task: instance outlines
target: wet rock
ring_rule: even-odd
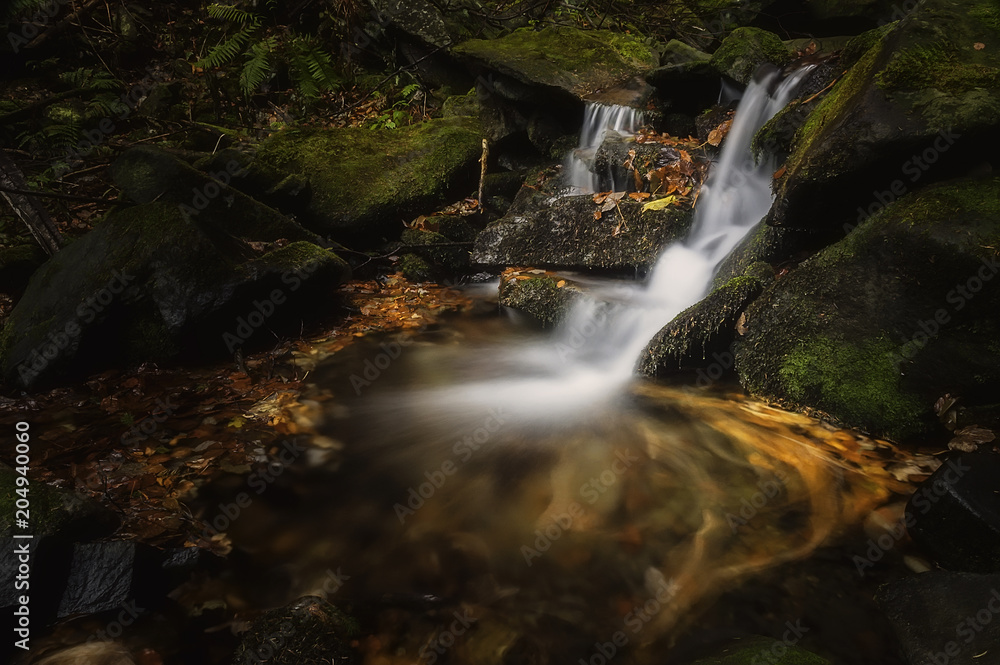
[[[662,375],[681,368],[703,367],[718,361],[712,354],[725,353],[729,356],[728,366],[721,368],[726,371],[732,367],[731,353],[727,349],[738,334],[736,328],[745,309],[764,290],[765,282],[755,275],[734,278],[716,288],[702,300],[679,314],[650,341],[639,360],[638,371],[649,376]],[[765,277],[770,268],[764,264]]]
[[[425,0],[375,0],[371,3],[385,24],[390,24],[404,34],[428,46],[444,48],[452,44],[452,39],[441,13],[435,6]]]
[[[541,270],[530,270],[514,273],[505,273],[501,278],[499,290],[499,305],[512,308],[530,315],[545,327],[553,327],[562,321],[573,304],[582,296],[582,292],[572,283],[557,276],[546,274]]]
[[[1000,354],[995,343],[1000,331],[1000,292],[988,285],[1000,268],[996,251],[1000,226],[1000,178],[985,178],[942,183],[902,199],[863,223],[840,242],[833,244],[781,277],[747,310],[746,335],[737,341],[737,369],[742,382],[751,393],[796,407],[810,407],[827,412],[844,423],[899,440],[919,435],[945,437],[933,411],[934,402],[943,394],[959,395],[970,405],[996,403],[993,386],[1000,380]]]
[[[672,163],[681,158],[676,148],[655,143],[636,143],[631,136],[624,136],[609,130],[595,154],[591,171],[600,177],[599,191],[636,191],[648,188],[644,185],[639,189],[634,178],[634,170],[641,175]],[[629,161],[635,169],[629,171],[624,165]],[[634,158],[629,154],[630,150],[635,152]]]
[[[677,40],[671,40],[665,46],[661,55],[661,65],[645,75],[646,80],[656,88],[656,97],[664,101],[668,111],[694,116],[717,101],[719,88],[718,71],[710,63],[711,56]]]
[[[332,662],[346,664],[360,662],[360,658],[349,645],[349,641],[358,633],[358,627],[355,621],[327,601],[317,596],[306,596],[284,607],[267,612],[256,619],[238,647],[233,659],[234,665],[251,662],[270,665],[326,665]]]
[[[295,242],[285,246],[267,241],[281,228],[264,223],[235,226],[224,207],[207,207],[198,215],[185,214],[177,203],[158,201],[110,213],[95,229],[58,253],[36,272],[0,335],[0,369],[7,384],[30,389],[120,362],[160,361],[183,356],[228,356],[262,330],[298,331],[301,320],[317,310],[310,299],[328,293],[350,275],[348,265],[336,255],[309,242]]]
[[[513,101],[533,103],[539,105],[579,101],[600,89],[612,88],[657,65],[657,56],[639,38],[605,30],[585,30],[564,26],[551,26],[539,31],[527,28],[517,30],[499,39],[485,40],[468,40],[453,48],[455,54],[468,60],[473,69],[490,81],[493,93]]]
[[[482,149],[479,122],[469,117],[449,117],[393,130],[374,130],[355,128],[312,130],[287,130],[276,134],[260,145],[250,176],[278,184],[291,174],[308,181],[310,194],[307,202],[299,212],[304,223],[315,231],[345,242],[367,244],[395,238],[399,224],[473,190],[480,174],[478,162]]]
[[[767,221],[776,226],[812,228],[849,228],[914,187],[964,174],[986,158],[981,147],[995,143],[1000,133],[1000,99],[992,92],[1000,80],[1000,55],[997,50],[975,45],[1000,42],[1000,25],[995,4],[989,0],[926,0],[899,21],[861,35],[846,46],[843,61],[854,64],[823,97],[796,135],[783,177],[776,181],[777,201]]]
[[[134,543],[122,541],[75,544],[72,549],[70,569],[58,610],[58,616],[63,617],[78,614],[91,614],[122,606],[131,596],[134,562],[136,554]]]
[[[743,665],[757,663],[768,663],[772,665],[830,665],[830,661],[784,640],[758,636],[752,636],[732,641],[730,645],[721,648],[710,656],[695,661],[689,665]]]
[[[1000,572],[1000,500],[996,492],[996,480],[1000,475],[1000,455],[984,452],[954,454],[918,488],[908,502],[906,509],[908,532],[923,552],[943,567],[952,570],[971,572]]]
[[[401,240],[408,249],[422,259],[427,264],[433,267],[433,272],[439,276],[453,276],[468,265],[469,245],[455,245],[455,241],[439,232],[413,229],[408,229],[401,235]]]
[[[663,210],[642,211],[643,203],[623,198],[616,209],[605,212],[599,220],[594,219],[595,210],[599,209],[590,195],[557,197],[524,187],[506,216],[487,226],[477,237],[472,254],[472,263],[494,267],[534,265],[544,267],[608,269],[632,273],[652,266],[664,245],[685,235],[693,219],[690,208],[669,207]]]
[[[977,665],[996,660],[995,652],[1000,640],[1000,623],[997,616],[1000,611],[1000,575],[981,575],[940,571],[931,571],[885,584],[876,595],[876,600],[891,623],[907,662],[913,665],[929,663],[946,663],[950,665]]]
[[[743,27],[735,29],[724,39],[711,58],[710,63],[719,73],[745,85],[749,83],[758,67],[767,62],[781,67],[790,60],[790,52],[778,36],[760,28]]]

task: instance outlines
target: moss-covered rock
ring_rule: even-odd
[[[30,499],[30,532],[34,537],[57,536],[65,540],[83,539],[107,536],[117,528],[120,522],[116,515],[93,501],[68,490],[32,480],[27,486]],[[0,462],[0,538],[8,539],[16,532],[14,524],[17,500],[25,495],[18,493],[18,479],[22,474]]]
[[[695,661],[689,665],[754,665],[767,662],[771,665],[830,665],[831,661],[783,640],[759,636],[737,639],[710,656]]]
[[[717,287],[702,300],[679,314],[658,332],[644,350],[637,368],[640,373],[650,376],[664,375],[676,369],[702,367],[715,361],[708,355],[727,349],[736,335],[735,328],[741,314],[752,301],[762,293],[766,283],[758,276],[762,271],[756,271],[752,275],[736,277]]]
[[[822,100],[796,135],[783,177],[776,182],[778,199],[769,216],[770,224],[793,227],[838,227],[866,217],[874,209],[912,189],[914,183],[924,184],[964,173],[975,160],[984,158],[982,147],[1000,139],[1000,99],[995,92],[1000,83],[1000,50],[975,45],[1000,42],[1000,26],[988,19],[998,11],[992,0],[926,0],[900,21],[861,36],[847,45],[844,59],[854,63]]]
[[[665,105],[672,111],[693,115],[698,113],[716,101],[718,96],[718,72],[710,61],[712,56],[675,39],[668,42],[661,53],[661,65],[645,74],[645,79],[657,89],[656,96],[665,101]]]
[[[228,150],[222,157],[200,161],[208,172],[201,172],[173,155],[154,147],[136,147],[124,152],[111,166],[111,176],[127,197],[136,203],[165,202],[174,204],[186,215],[199,219],[199,226],[211,235],[221,237],[234,236],[257,241],[274,241],[280,239],[299,241],[320,242],[319,237],[275,210],[246,195],[233,186],[235,180],[246,177],[246,157]]]
[[[735,30],[726,37],[711,58],[711,64],[718,72],[743,84],[748,84],[759,66],[766,63],[782,66],[790,60],[790,52],[778,36],[760,28],[742,27]]]
[[[848,236],[809,259],[777,281],[747,309],[746,335],[736,341],[736,368],[745,387],[753,394],[795,406],[823,410],[846,424],[898,439],[945,433],[934,417],[933,403],[947,392],[971,406],[996,403],[994,389],[1000,380],[1000,293],[991,283],[1000,267],[996,248],[1000,239],[1000,178],[947,182],[908,196],[863,223]]]
[[[406,248],[424,259],[426,263],[434,268],[438,275],[453,276],[464,267],[468,265],[469,246],[455,245],[455,242],[439,232],[413,229],[408,229],[401,235],[401,240]]]
[[[656,54],[642,41],[634,36],[603,30],[583,30],[566,26],[551,26],[539,31],[527,28],[517,30],[499,39],[478,39],[465,41],[453,49],[455,54],[468,60],[475,70],[496,74],[492,91],[515,101],[532,101],[544,103],[546,97],[560,96],[564,99],[582,99],[600,89],[612,88],[656,66],[658,62]]]
[[[692,222],[692,210],[686,206],[642,212],[643,204],[624,197],[616,208],[603,213],[600,219],[593,218],[600,206],[595,205],[591,195],[555,197],[525,186],[505,216],[485,228],[476,238],[471,257],[473,263],[493,267],[534,265],[547,267],[608,269],[634,274],[634,270],[649,268],[655,261],[664,244],[685,236]]]
[[[0,291],[8,293],[20,293],[26,285],[32,273],[45,262],[46,255],[37,243],[29,245],[19,245],[8,247],[0,247]]]
[[[234,236],[224,210],[208,207],[192,217],[175,204],[159,201],[113,212],[86,235],[66,247],[36,271],[0,334],[0,370],[5,383],[32,390],[67,374],[101,369],[113,363],[168,359],[182,353],[216,355],[231,353],[261,330],[281,329],[310,308],[305,306],[310,294],[333,288],[349,276],[348,264],[332,253],[304,240],[278,248],[253,236]]]
[[[349,642],[358,634],[358,625],[355,620],[319,596],[305,596],[285,607],[266,612],[255,620],[243,638],[233,657],[233,665],[242,665],[249,662],[271,665],[322,665],[334,662],[348,665],[362,661]]]
[[[538,321],[544,327],[553,327],[563,320],[571,307],[583,294],[573,283],[539,270],[529,270],[516,273],[507,273],[502,276],[499,289],[499,304],[528,314]]]
[[[395,238],[400,222],[471,191],[478,180],[482,145],[478,120],[466,117],[450,117],[394,130],[374,130],[355,128],[312,130],[287,130],[274,135],[261,145],[251,171],[252,177],[276,183],[293,174],[308,180],[311,196],[301,212],[302,221],[316,232],[354,243],[368,243]]]

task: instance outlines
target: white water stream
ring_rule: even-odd
[[[715,272],[723,260],[766,214],[772,202],[770,187],[774,166],[770,159],[755,163],[749,145],[756,131],[785,105],[809,69],[801,69],[783,80],[776,70],[760,74],[745,91],[721,153],[700,193],[692,229],[687,238],[666,247],[645,283],[619,283],[591,288],[592,298],[582,298],[550,338],[477,351],[477,357],[462,361],[469,379],[418,393],[415,406],[469,413],[496,406],[520,422],[550,422],[586,413],[616,400],[632,377],[640,354],[656,333],[679,313],[708,294]],[[636,119],[634,111],[605,106],[588,108],[580,145],[592,150],[608,128],[624,129]],[[593,186],[595,177],[574,173],[575,187]]]

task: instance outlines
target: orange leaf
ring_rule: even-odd
[[[974,49],[977,50],[982,50],[985,48],[985,44],[981,42],[976,42],[974,45]]]
[[[782,177],[785,173],[786,171],[786,166],[782,165],[779,169],[775,171],[773,175],[773,179],[778,179]]]

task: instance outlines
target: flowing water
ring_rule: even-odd
[[[609,130],[625,135],[632,135],[642,122],[642,113],[635,108],[591,102],[587,105],[578,148],[567,155],[564,170],[569,192],[573,194],[588,194],[597,191],[600,180],[598,175],[591,171],[595,155]]]
[[[367,647],[370,663],[534,663],[595,662],[594,649],[620,631],[625,637],[623,662],[650,662],[719,595],[759,571],[804,557],[854,525],[902,486],[883,469],[896,452],[891,446],[827,428],[804,416],[785,413],[740,397],[658,386],[633,378],[633,367],[645,343],[672,317],[705,295],[718,264],[768,211],[771,164],[753,162],[748,145],[755,131],[785,104],[806,72],[802,70],[781,81],[775,72],[762,76],[746,90],[721,156],[702,191],[691,236],[667,248],[645,284],[609,286],[573,311],[555,335],[540,339],[481,321],[424,333],[404,347],[398,339],[352,350],[360,358],[383,352],[395,358],[362,399],[354,399],[347,381],[352,362],[342,353],[316,372],[310,397],[317,443],[337,452],[335,468],[324,462],[282,477],[287,492],[267,492],[232,529],[233,540],[287,572],[294,594],[322,587],[333,569],[351,578],[330,600],[369,608],[380,632]],[[591,108],[581,145],[593,146],[605,125],[624,122],[628,113]]]

